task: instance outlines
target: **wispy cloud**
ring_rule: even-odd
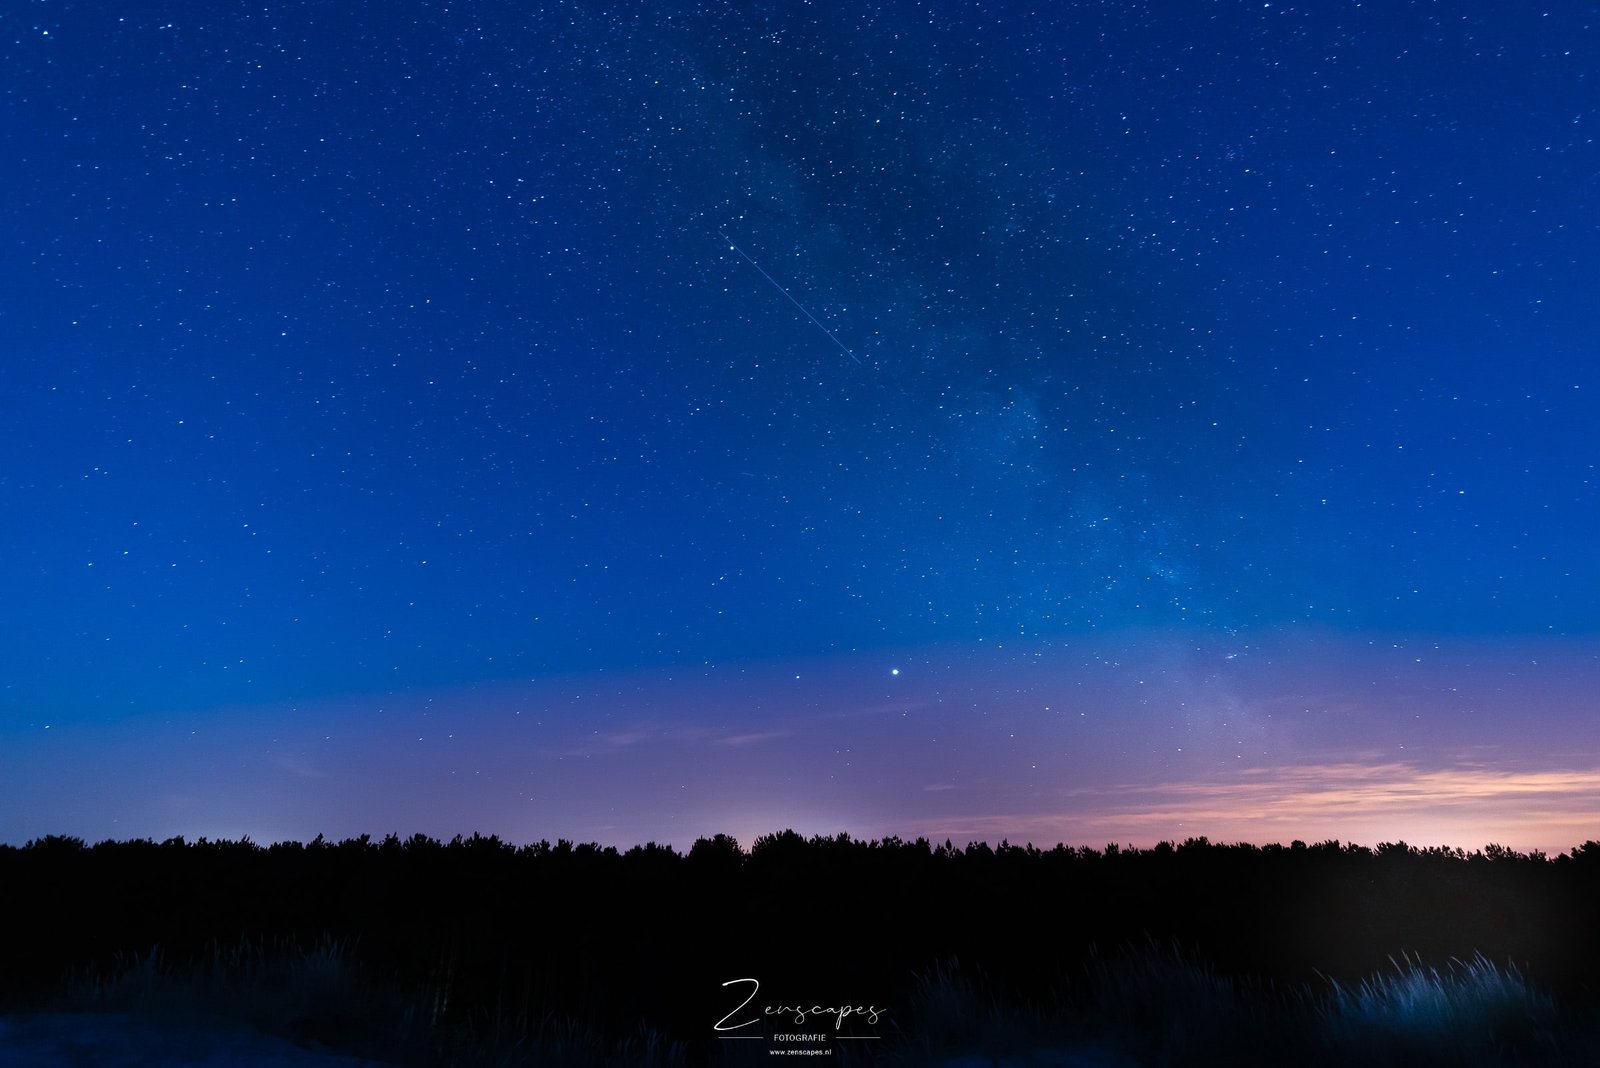
[[[595,756],[630,749],[659,736],[659,732],[646,729],[631,729],[627,730],[600,732],[595,731],[577,740],[577,744],[562,750],[562,755],[573,756]]]
[[[1424,770],[1407,763],[1372,764],[1341,763],[1246,771],[1240,781],[1173,784],[1147,788],[1147,800],[1133,806],[1154,815],[1163,810],[1218,815],[1252,811],[1291,815],[1338,814],[1385,814],[1410,809],[1434,810],[1445,806],[1518,805],[1533,801],[1600,814],[1600,768],[1527,772],[1479,766]]]
[[[266,759],[272,765],[290,776],[303,779],[320,779],[326,777],[326,772],[319,769],[303,758],[289,754],[277,752],[269,752]]]
[[[717,738],[715,744],[725,746],[743,748],[792,737],[794,732],[787,730],[778,730],[730,735]]]

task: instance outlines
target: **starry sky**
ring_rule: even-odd
[[[1094,845],[1167,839],[1385,841],[1561,850],[1600,834],[1600,10],[1587,3],[996,2],[542,3],[508,0],[16,2],[0,17],[0,839],[251,835],[256,841],[413,832],[631,843],[777,831]]]

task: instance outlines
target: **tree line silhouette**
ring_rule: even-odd
[[[58,835],[0,849],[0,882],[9,898],[0,1006],[21,1007],[64,980],[160,947],[168,960],[198,959],[219,944],[301,945],[330,937],[344,944],[367,976],[434,996],[448,1013],[471,1014],[506,1001],[622,1029],[643,1022],[691,1043],[709,1041],[714,1023],[730,1008],[721,984],[748,976],[761,979],[763,999],[884,1005],[905,1004],[916,976],[952,961],[985,977],[998,997],[1035,1000],[1093,959],[1131,948],[1170,945],[1222,973],[1275,984],[1360,979],[1403,956],[1437,962],[1482,956],[1513,965],[1546,990],[1594,1006],[1600,975],[1600,841],[1552,857],[1492,846],[1476,851],[1391,844],[1219,844],[1200,838],[1143,849],[1015,846],[803,835],[787,830],[757,838],[747,853],[726,834],[697,840],[685,854],[652,842],[625,850],[563,840],[520,845],[476,834],[442,842],[420,835],[259,845],[248,840],[85,841]]]

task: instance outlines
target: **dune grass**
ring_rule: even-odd
[[[1413,960],[1395,961],[1392,969],[1350,987],[1334,983],[1319,1008],[1320,1024],[1329,1043],[1347,1062],[1374,1065],[1475,1065],[1575,1063],[1578,1035],[1564,1033],[1553,999],[1532,988],[1514,967],[1498,967],[1479,955],[1468,962],[1453,961],[1441,970]]]
[[[1517,969],[1480,958],[1433,967],[1409,957],[1355,985],[1326,980],[1316,987],[1270,988],[1222,975],[1176,951],[1150,948],[1088,960],[1045,996],[1022,1000],[1004,996],[989,978],[950,961],[917,976],[881,1047],[838,1049],[832,1063],[961,1066],[1073,1065],[1097,1068],[1278,1065],[1451,1066],[1571,1065],[1600,1063],[1594,1029],[1565,1022],[1553,999],[1533,988]],[[159,948],[70,981],[52,1009],[130,1013],[180,1026],[242,1025],[318,1048],[398,1065],[510,1068],[526,1065],[663,1068],[691,1063],[685,1044],[644,1025],[622,1035],[576,1019],[555,1017],[526,1002],[465,1011],[453,1008],[447,967],[423,988],[403,989],[363,977],[351,946],[327,938],[309,945],[246,942],[182,962],[167,962]],[[713,1053],[724,1064],[765,1061],[763,1043]]]
[[[410,989],[364,975],[350,946],[326,937],[311,945],[247,941],[228,947],[216,945],[197,959],[172,962],[158,946],[141,955],[120,957],[108,968],[80,973],[42,1008],[47,1011],[131,1014],[173,1028],[246,1027],[314,1049],[347,1054],[397,1066],[481,1068],[545,1065],[555,1068],[607,1068],[622,1065],[656,1068],[686,1064],[682,1045],[643,1025],[628,1034],[609,1034],[589,1022],[542,1013],[527,1005],[463,1010],[451,1004],[452,976],[445,966],[426,984]]]
[[[1600,1044],[1590,1021],[1563,1020],[1553,999],[1533,988],[1514,966],[1500,967],[1481,957],[1435,969],[1410,958],[1352,987],[1326,979],[1322,985],[1275,989],[1220,975],[1180,953],[1153,949],[1093,960],[1047,1002],[1026,1007],[1003,1003],[955,966],[940,966],[922,977],[888,1063],[908,1065],[987,1065],[996,1068],[1053,1065],[1111,1068],[1189,1068],[1298,1065],[1319,1066],[1498,1068],[1502,1066],[1600,1064]]]
[[[411,1051],[426,1047],[430,1025],[423,1002],[389,986],[365,981],[346,945],[327,937],[309,945],[255,940],[225,946],[215,943],[198,958],[173,961],[159,945],[140,955],[120,957],[108,968],[83,972],[69,980],[49,1008],[56,1011],[127,1013],[175,1027],[233,1026],[250,1028],[300,1044],[402,1063],[416,1063]]]

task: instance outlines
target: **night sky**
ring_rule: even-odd
[[[487,834],[625,845],[779,831],[1073,844],[1340,839],[1561,850],[1600,835],[1600,16],[1594,3],[867,3],[197,2],[121,4],[13,0],[0,20],[0,839]]]

